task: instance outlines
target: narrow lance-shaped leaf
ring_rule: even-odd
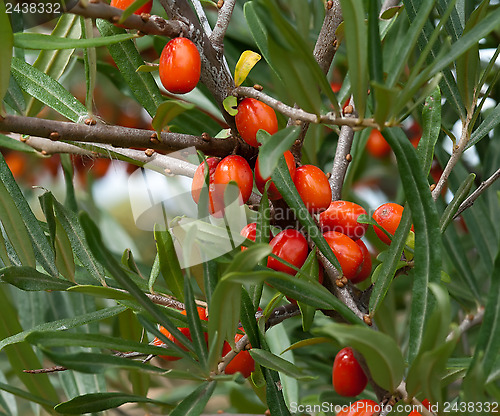
[[[403,186],[409,207],[412,213],[412,217],[415,229],[415,271],[412,295],[412,309],[410,323],[410,331],[409,358],[411,362],[414,358],[420,346],[431,303],[428,286],[430,282],[439,282],[441,265],[440,245],[435,243],[440,241],[439,220],[435,204],[432,198],[426,178],[423,174],[422,167],[418,160],[415,150],[402,130],[398,129],[384,129],[383,134],[396,155],[400,175],[403,180]]]
[[[13,39],[12,28],[8,16],[5,11],[5,2],[0,5],[0,62],[2,62],[0,70],[0,103],[2,103],[5,95],[9,87],[10,71],[10,64],[12,55],[13,43]],[[0,113],[4,112],[3,111],[1,104],[0,105]]]
[[[299,380],[310,380],[316,378],[309,375],[304,374],[304,372],[294,364],[268,351],[256,348],[252,348],[250,351],[250,354],[255,361],[262,366],[269,368],[273,370],[281,372],[291,377],[295,378]]]
[[[122,393],[108,392],[104,393],[94,393],[86,394],[72,398],[72,399],[58,404],[55,408],[56,411],[62,414],[70,414],[79,415],[104,411],[110,409],[114,409],[126,403],[149,403],[164,406],[168,406],[168,404],[157,400],[150,399],[146,397]]]
[[[368,42],[367,30],[365,22],[365,18],[364,5],[362,0],[341,0],[342,12],[344,19],[344,24],[345,38],[347,49],[347,57],[351,82],[351,90],[356,108],[360,118],[364,118],[368,85],[367,79],[368,69],[368,50],[367,46]]]
[[[67,49],[84,48],[105,46],[132,39],[138,36],[135,34],[122,34],[86,39],[78,39],[66,38],[34,33],[16,33],[14,36],[14,46],[19,48],[41,50],[50,50]]]
[[[92,312],[73,318],[67,318],[38,325],[28,330],[10,336],[0,341],[0,350],[6,346],[21,342],[32,332],[52,330],[65,330],[98,321],[107,319],[116,315],[124,311],[127,308],[123,306],[114,306],[99,310],[99,311]]]
[[[169,231],[161,231],[155,230],[154,234],[156,242],[161,273],[165,281],[167,288],[171,290],[175,297],[182,302],[184,298],[183,288],[184,284],[184,279],[174,247],[173,239]]]
[[[29,291],[56,290],[65,290],[74,285],[66,280],[61,279],[42,273],[31,267],[12,267],[7,267],[9,268],[0,269],[0,281],[10,284],[22,290]]]
[[[179,404],[170,414],[172,416],[199,416],[203,411],[208,401],[214,392],[217,383],[214,381],[210,381],[202,384],[192,393],[189,395],[182,401]]]
[[[157,108],[163,101],[161,93],[151,73],[143,72],[136,73],[136,69],[145,63],[144,62],[132,41],[127,41],[107,46],[110,53],[124,78],[138,102],[144,107],[151,117],[154,117]],[[123,29],[118,28],[106,21],[101,19],[97,19],[96,24],[102,36],[109,36],[124,33]]]
[[[59,80],[67,68],[74,51],[74,49],[64,49],[62,50],[42,50],[39,54],[33,65],[36,68],[45,73],[55,80]],[[81,34],[79,21],[80,17],[69,13],[63,13],[60,17],[56,25],[51,34],[58,37],[76,39],[80,38]],[[26,115],[31,117],[36,115],[42,108],[44,104],[32,97],[27,106]]]
[[[12,61],[12,73],[19,85],[24,91],[58,112],[73,122],[78,122],[87,112],[84,106],[67,90],[62,85],[52,78],[23,61],[13,56]]]
[[[8,238],[22,265],[35,267],[36,263],[35,256],[28,232],[22,220],[21,214],[17,211],[15,203],[2,182],[0,182],[0,219]]]
[[[300,132],[300,127],[292,126],[279,131],[273,135],[271,135],[263,130],[259,130],[257,133],[257,139],[262,145],[259,150],[259,170],[262,177],[266,178],[271,176],[284,152],[290,149],[293,144],[298,137]]]
[[[417,154],[425,174],[429,173],[432,163],[434,155],[434,148],[438,140],[441,129],[441,94],[438,86],[426,100],[422,112],[422,135],[417,148]]]

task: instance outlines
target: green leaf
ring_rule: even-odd
[[[498,254],[495,261],[494,268],[490,276],[491,286],[489,290],[485,309],[483,321],[474,353],[472,368],[474,365],[478,361],[485,379],[488,377],[498,357],[498,352],[500,348],[500,280],[498,278],[500,271],[500,254]]]
[[[0,134],[0,147],[20,152],[37,154],[37,151],[30,146],[20,141],[10,137]]]
[[[111,273],[113,277],[125,290],[129,292],[151,317],[159,324],[167,329],[177,341],[191,351],[192,347],[186,336],[182,333],[178,329],[167,316],[163,309],[153,303],[132,280],[103,244],[101,235],[97,227],[86,213],[80,213],[80,219],[90,248],[93,254],[107,270]],[[155,327],[149,323],[149,327],[147,329],[177,351],[183,353],[185,357],[190,357],[180,347],[171,341]]]
[[[0,183],[3,183],[6,189],[11,196],[26,228],[30,236],[36,259],[48,273],[54,276],[59,275],[55,264],[54,253],[38,221],[12,175],[3,157],[0,154]]]
[[[395,104],[397,97],[398,89],[394,87],[389,88],[382,84],[376,82],[372,82],[372,86],[376,104],[374,116],[375,122],[380,125],[384,125],[385,122],[392,116],[397,109],[395,108]]]
[[[159,136],[161,136],[161,133],[164,127],[168,125],[170,121],[180,114],[190,109],[194,109],[195,105],[193,104],[175,100],[170,100],[162,103],[157,107],[156,113],[152,121],[152,126]]]
[[[266,402],[269,407],[270,413],[274,416],[289,416],[290,413],[287,407],[284,399],[282,389],[278,386],[281,386],[281,382],[278,373],[275,371],[264,367],[263,370],[266,381]]]
[[[82,263],[86,269],[94,278],[102,283],[105,281],[105,274],[102,266],[93,255],[85,239],[84,232],[77,216],[75,213],[67,209],[61,204],[50,194],[49,194],[52,200],[56,216],[62,227],[66,233],[75,254]]]
[[[8,16],[5,11],[5,5],[3,2],[0,6],[0,61],[2,64],[0,71],[0,103],[2,102],[9,87],[10,73],[10,65],[13,47],[13,39],[12,28]],[[0,113],[3,113],[3,109],[0,107]]]
[[[11,394],[15,396],[26,400],[30,402],[39,404],[47,408],[52,408],[56,405],[56,401],[50,401],[26,391],[23,390],[6,383],[0,382],[0,389]]]
[[[214,392],[217,383],[214,381],[210,381],[202,384],[182,401],[179,404],[170,414],[170,416],[199,416],[203,411],[208,401]]]
[[[342,12],[344,20],[344,28],[347,54],[347,58],[351,83],[351,90],[356,108],[360,118],[364,118],[368,84],[367,73],[368,75],[368,37],[367,28],[365,22],[365,16],[363,0],[341,0]]]
[[[281,130],[273,135],[270,135],[262,129],[257,132],[257,139],[262,145],[259,149],[259,169],[262,177],[266,178],[270,177],[277,165],[280,158],[283,157],[283,153],[290,149],[293,144],[300,134],[300,127],[295,126],[291,126]]]
[[[422,135],[417,148],[417,155],[421,164],[424,173],[428,175],[431,167],[434,155],[434,148],[438,140],[441,129],[441,94],[438,86],[426,100],[422,112]]]
[[[173,294],[176,298],[182,302],[184,299],[183,287],[184,289],[184,277],[175,251],[172,237],[169,231],[161,231],[155,230],[154,235],[157,247],[161,272],[167,287]]]
[[[55,330],[65,330],[88,324],[113,317],[127,309],[123,306],[114,306],[92,312],[83,314],[74,318],[67,318],[38,325],[30,329],[5,338],[0,341],[0,350],[9,345],[15,344],[24,341],[27,336],[33,332]]]
[[[383,56],[380,36],[379,27],[379,16],[380,10],[376,2],[369,2],[368,17],[368,40],[369,44],[367,52],[368,54],[368,60],[367,58],[371,80],[377,83],[382,83],[384,74],[383,67]]]
[[[41,50],[52,50],[67,49],[84,48],[106,46],[139,37],[135,34],[122,34],[86,39],[77,39],[58,37],[51,35],[47,35],[35,33],[16,33],[14,36],[14,46],[19,48]]]
[[[92,393],[79,396],[65,402],[59,403],[55,408],[56,411],[62,414],[72,414],[79,415],[89,413],[99,412],[110,409],[116,408],[126,403],[149,403],[161,406],[170,406],[169,404],[159,401],[140,396],[122,393],[109,393]]]
[[[315,223],[304,204],[292,180],[284,158],[281,158],[277,166],[272,175],[272,180],[285,201],[293,211],[296,217],[306,229],[307,233],[311,238],[322,253],[340,272],[341,269],[340,265],[333,252]]]
[[[500,122],[500,103],[494,109],[490,110],[487,116],[477,128],[473,132],[466,147],[466,149],[470,148],[476,144],[482,139],[488,135]]]
[[[109,51],[119,69],[121,74],[130,88],[134,96],[140,104],[144,107],[151,117],[155,115],[158,107],[164,100],[158,87],[151,73],[141,72],[136,72],[137,68],[144,64],[144,61],[137,50],[133,42],[131,40],[107,46]],[[112,24],[102,19],[97,19],[96,24],[102,36],[110,36],[124,33],[123,29],[117,28]]]
[[[415,233],[415,272],[412,293],[412,309],[410,323],[409,359],[410,363],[415,356],[420,345],[424,328],[428,318],[430,302],[428,288],[430,282],[439,282],[441,266],[439,221],[436,206],[432,198],[426,178],[423,174],[422,167],[418,160],[415,150],[401,128],[385,129],[382,133],[390,145],[396,156],[400,176],[403,180],[403,186],[408,205],[411,210]]]
[[[272,252],[268,244],[256,244],[247,249],[238,253],[220,280],[213,293],[210,308],[210,318],[208,323],[210,351],[209,362],[209,368],[216,368],[222,349],[224,339],[234,341],[234,335],[237,329],[241,304],[241,281],[234,276],[248,275],[244,272],[250,272],[258,265],[260,261],[268,256]],[[250,281],[246,281],[242,283],[250,283]]]
[[[5,103],[9,105],[16,112],[21,115],[25,113],[26,107],[26,103],[24,98],[24,94],[12,75],[10,75],[9,86],[6,92],[4,99]],[[34,151],[34,149],[31,150]]]
[[[394,391],[403,378],[404,373],[405,363],[401,352],[397,344],[391,337],[387,335],[362,326],[354,326],[343,324],[332,323],[322,327],[313,329],[312,333],[316,335],[328,337],[337,341],[343,346],[349,346],[355,349],[363,355],[374,381],[380,386],[392,392]]]
[[[41,398],[56,403],[58,399],[57,394],[47,374],[40,374],[35,377],[31,374],[24,373],[23,370],[41,368],[42,364],[34,352],[32,347],[26,343],[17,344],[20,341],[10,342],[13,338],[18,337],[19,333],[22,333],[22,328],[19,322],[19,311],[14,308],[11,301],[12,296],[10,290],[8,293],[4,285],[0,285],[0,305],[2,305],[2,312],[0,315],[0,351],[7,345],[13,344],[3,352],[7,357],[11,370],[16,376],[26,387],[32,397]],[[45,407],[50,413],[52,406],[46,407],[46,403],[41,403],[37,401]]]
[[[260,340],[258,327],[257,322],[255,315],[256,310],[253,302],[248,293],[244,287],[242,287],[241,294],[241,310],[240,317],[243,327],[252,347],[260,348]]]
[[[0,181],[0,214],[1,222],[10,241],[22,265],[35,267],[36,263],[35,256],[28,232],[24,223],[21,215],[16,208],[16,205],[12,197],[7,190],[4,184]]]
[[[73,122],[78,122],[81,118],[87,114],[85,107],[70,93],[60,84],[57,81],[18,58],[12,57],[12,73],[19,85],[24,91],[58,112]]]
[[[312,250],[309,254],[301,269],[307,274],[315,278],[315,280],[319,278],[319,263],[318,263],[316,250]],[[315,308],[302,302],[297,302],[301,312],[302,322],[302,327],[305,332],[309,331],[312,325],[314,319],[315,313]],[[295,276],[298,278],[303,278],[299,273]]]
[[[466,180],[461,184],[457,191],[456,191],[452,200],[447,206],[441,217],[440,222],[440,232],[443,233],[452,221],[456,212],[461,204],[468,196],[473,184],[476,177],[475,173],[470,173]]]
[[[206,334],[202,328],[201,322],[195,301],[193,290],[191,283],[191,279],[189,277],[184,280],[184,286],[185,304],[189,327],[194,349],[198,357],[201,366],[207,370],[207,362],[208,358],[207,343],[205,338]]]
[[[252,348],[249,352],[253,359],[259,364],[270,369],[281,372],[293,378],[300,380],[309,381],[316,378],[316,377],[305,375],[303,371],[294,364],[268,351],[261,349],[256,348]]]
[[[139,370],[161,374],[165,372],[165,370],[152,365],[122,357],[98,353],[88,353],[84,352],[66,353],[56,352],[44,349],[43,352],[48,358],[57,364],[76,371],[91,374],[102,373],[111,368],[118,369]]]
[[[238,113],[237,106],[238,105],[236,97],[231,95],[231,96],[226,97],[223,102],[223,106],[225,110],[229,115],[234,116]]]
[[[50,331],[36,332],[29,333],[25,340],[30,343],[35,345],[39,345],[43,347],[63,347],[78,346],[88,348],[93,347],[97,348],[127,352],[132,351],[145,354],[149,354],[160,355],[165,353],[165,348],[116,337],[112,337],[101,333],[80,333],[76,337],[74,332],[64,331]]]
[[[7,267],[9,268],[0,269],[0,281],[11,284],[22,290],[29,291],[54,290],[58,291],[65,290],[74,285],[66,280],[59,279],[49,275],[42,273],[31,267],[12,267]]]
[[[475,44],[457,59],[456,65],[457,79],[457,85],[467,110],[473,110],[474,102],[474,97],[476,94],[476,88],[479,78],[480,61],[479,54],[479,44]],[[482,23],[482,21],[486,13],[489,4],[489,0],[484,0],[474,12],[468,17],[463,34],[464,35],[477,25]]]
[[[45,73],[55,80],[59,80],[65,71],[73,54],[74,49],[67,49],[63,50],[42,50],[33,64],[34,67]],[[59,19],[55,27],[52,32],[52,35],[65,38],[78,39],[81,35],[79,20],[79,16],[67,13],[64,13]],[[44,104],[32,97],[28,104],[26,114],[28,116],[35,116],[42,108]]]

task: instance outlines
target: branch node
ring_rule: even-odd
[[[149,20],[151,16],[149,13],[141,13],[140,18],[141,16],[141,19],[145,22],[149,21]]]
[[[155,154],[155,150],[150,148],[149,148],[147,149],[146,149],[144,153],[147,154],[145,155],[149,157],[153,156],[154,152]]]
[[[253,88],[258,91],[263,91],[263,89],[264,89],[262,85],[258,84],[254,84],[256,85],[253,85]]]
[[[371,317],[367,314],[366,313],[363,317],[363,320],[366,325],[371,326],[373,325],[373,322]]]
[[[206,141],[204,142],[209,142],[211,140],[211,136],[206,132],[203,132],[201,136],[202,140]]]
[[[353,161],[352,160],[352,156],[349,152],[345,157],[345,159],[349,162]]]
[[[326,9],[329,10],[333,7],[333,2],[332,0],[328,0],[326,4]]]
[[[220,9],[222,8],[224,4],[224,0],[218,0],[217,4],[217,8]]]
[[[85,124],[89,126],[97,125],[96,124],[96,120],[89,117],[90,118],[88,118],[84,120],[84,124]]]
[[[54,132],[51,132],[49,136],[50,140],[55,141],[59,140],[60,138],[60,134],[56,131],[52,131]]]

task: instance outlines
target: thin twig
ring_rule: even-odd
[[[28,370],[23,370],[24,373],[35,374],[44,374],[58,372],[69,370],[67,368],[62,366],[57,365],[49,368],[36,369]]]
[[[453,150],[451,156],[442,173],[435,188],[432,191],[432,196],[434,200],[437,200],[453,168],[457,164],[461,157],[468,143],[470,136],[469,125],[471,120],[472,114],[469,112],[466,118],[462,124],[462,132],[458,144],[454,145]],[[473,107],[475,107],[475,102]]]
[[[168,132],[163,132],[159,141],[156,133],[150,130],[130,128],[119,126],[100,124],[90,125],[57,121],[31,117],[8,115],[4,118],[0,118],[0,130],[8,132],[23,134],[46,138],[56,141],[72,141],[96,143],[101,143],[125,148],[136,147],[148,148],[170,152],[193,147],[209,155],[224,157],[232,153],[236,142],[235,138],[211,138],[207,140],[199,136]],[[249,157],[254,154],[254,149],[243,143],[240,148],[240,154]]]
[[[263,102],[293,120],[309,123],[320,124],[344,126],[349,126],[353,128],[364,128],[366,127],[377,128],[380,126],[371,118],[360,119],[356,117],[338,117],[331,113],[319,116],[319,117],[315,114],[307,112],[299,108],[291,107],[276,99],[266,94],[251,87],[244,87],[240,86],[233,90],[233,95],[241,97],[251,97]],[[390,123],[385,125],[389,127]]]
[[[465,332],[474,326],[478,325],[482,322],[484,318],[485,308],[480,306],[475,314],[468,314],[465,318],[459,325],[459,326],[449,333],[446,339],[447,342],[452,341],[455,337],[459,337]]]
[[[342,126],[339,135],[333,164],[329,181],[332,193],[332,201],[340,200],[345,177],[348,167],[352,159],[351,151],[354,135],[354,130],[348,126]],[[355,117],[354,107],[352,97],[350,100],[350,104],[354,111],[347,117]]]
[[[222,52],[224,47],[223,41],[235,6],[236,0],[225,0],[221,8],[219,9],[217,21],[213,31],[210,37],[212,44],[216,50]]]
[[[207,17],[200,0],[191,0],[191,3],[193,6],[200,22],[201,26],[205,32],[208,37],[210,37],[212,33],[212,28],[211,28]]]
[[[481,194],[485,192],[487,188],[493,184],[500,176],[500,169],[499,169],[494,173],[487,179],[480,184],[478,188],[465,199],[459,207],[454,217],[455,218],[459,216],[465,210],[473,205],[475,201]]]
[[[176,20],[167,20],[159,16],[153,15],[152,16],[146,15],[142,16],[140,15],[132,14],[121,24],[125,27],[131,29],[136,29],[142,33],[147,34],[171,37],[178,37],[185,29],[185,24]],[[79,3],[68,11],[80,16],[91,18],[101,18],[116,24],[124,11],[114,7],[112,7],[108,4],[103,2],[97,3],[90,3],[86,6]]]

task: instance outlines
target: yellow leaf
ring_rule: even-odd
[[[261,56],[253,51],[247,50],[242,53],[236,65],[235,70],[235,85],[240,86],[246,78],[251,70],[255,65],[261,58]]]

